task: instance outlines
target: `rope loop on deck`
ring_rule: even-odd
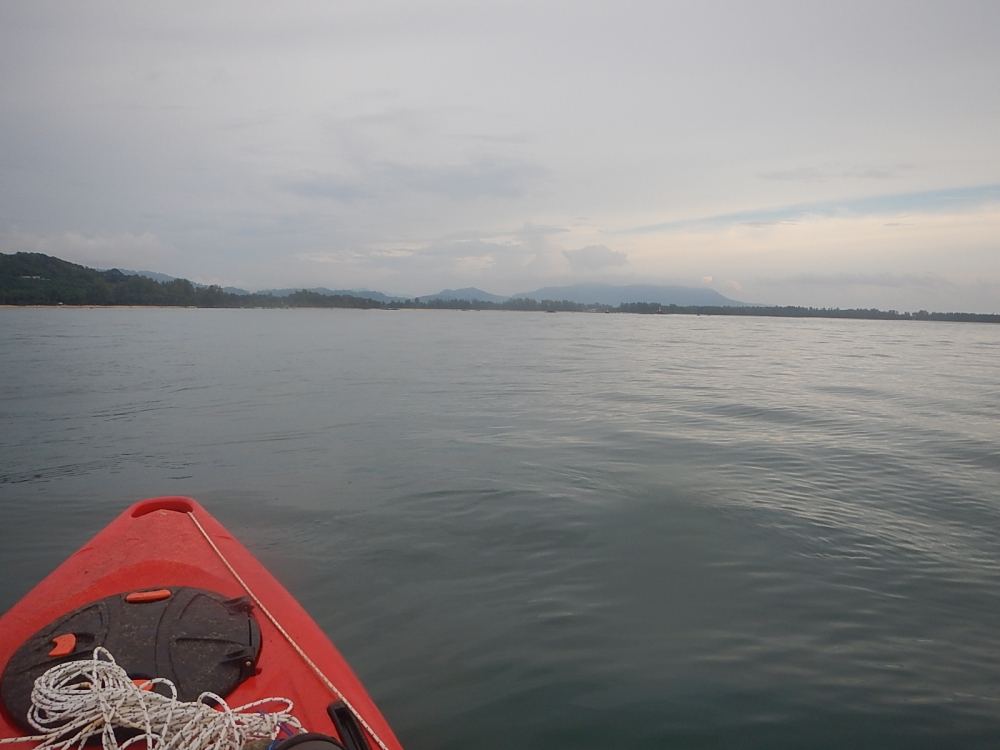
[[[253,740],[274,740],[283,729],[294,733],[305,731],[292,713],[294,706],[290,699],[271,697],[231,708],[222,697],[210,692],[203,693],[193,702],[178,701],[176,688],[170,680],[159,678],[134,682],[106,649],[97,647],[91,659],[67,662],[52,667],[37,679],[32,691],[32,705],[27,720],[40,734],[0,740],[0,745],[33,741],[40,742],[35,750],[82,750],[90,739],[100,737],[104,750],[125,750],[136,742],[145,742],[148,750],[240,750]]]

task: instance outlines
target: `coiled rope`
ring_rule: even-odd
[[[81,750],[90,739],[100,737],[104,750],[125,750],[134,743],[144,741],[149,750],[240,750],[251,740],[273,740],[284,730],[295,732],[305,731],[292,713],[294,704],[286,698],[270,697],[232,708],[219,696],[211,692],[202,693],[195,702],[177,701],[177,689],[169,679],[157,678],[136,685],[105,648],[98,647],[90,660],[71,661],[52,667],[37,679],[32,691],[32,706],[26,720],[40,733],[33,736],[0,739],[0,745],[33,741],[42,743],[34,750]],[[116,728],[138,733],[121,743],[115,733]],[[161,685],[171,694],[167,696],[152,691]],[[266,712],[260,707],[271,705],[279,710]]]

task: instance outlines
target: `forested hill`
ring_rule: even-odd
[[[0,254],[0,304],[17,305],[144,305],[215,307],[335,307],[361,308],[382,307],[381,303],[373,300],[345,295],[323,295],[303,290],[282,298],[258,294],[231,294],[216,286],[198,286],[185,279],[158,281],[143,276],[127,275],[116,269],[100,271],[42,254],[21,252],[12,254]]]
[[[372,299],[342,294],[327,294],[302,289],[286,296],[276,297],[269,293],[241,294],[230,293],[218,286],[199,286],[183,278],[161,281],[142,276],[128,275],[116,269],[100,271],[42,254],[22,253],[0,254],[0,305],[91,305],[184,306],[218,308],[265,308],[310,307],[340,308],[494,310],[660,314],[839,318],[1000,323],[1000,315],[953,312],[899,312],[894,310],[810,308],[790,306],[679,305],[650,302],[629,302],[614,306],[599,303],[585,304],[568,300],[512,298],[495,301],[468,299],[443,299],[435,295],[427,298],[396,301],[388,304]]]

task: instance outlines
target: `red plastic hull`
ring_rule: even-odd
[[[180,496],[149,499],[134,504],[48,576],[0,618],[0,672],[24,640],[61,615],[109,595],[154,587],[195,586],[235,597],[247,594],[200,532],[189,514],[194,515],[225,557],[308,656],[348,700],[390,750],[402,750],[397,738],[348,664],[303,608],[240,542],[194,500]],[[234,707],[266,696],[284,696],[295,702],[295,715],[309,731],[338,736],[326,709],[337,698],[310,668],[262,612],[254,610],[263,636],[257,674],[243,682],[226,699]],[[0,713],[0,738],[19,736],[23,733],[4,713]],[[378,744],[370,737],[365,738],[372,750],[378,750]]]

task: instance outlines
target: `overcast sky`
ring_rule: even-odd
[[[976,1],[590,2],[130,2],[0,2],[0,249],[41,251],[90,265],[142,269],[250,288],[319,285],[417,295],[472,284],[500,294],[577,281],[668,283],[713,287],[733,298],[766,303],[1000,311],[1000,1]]]

